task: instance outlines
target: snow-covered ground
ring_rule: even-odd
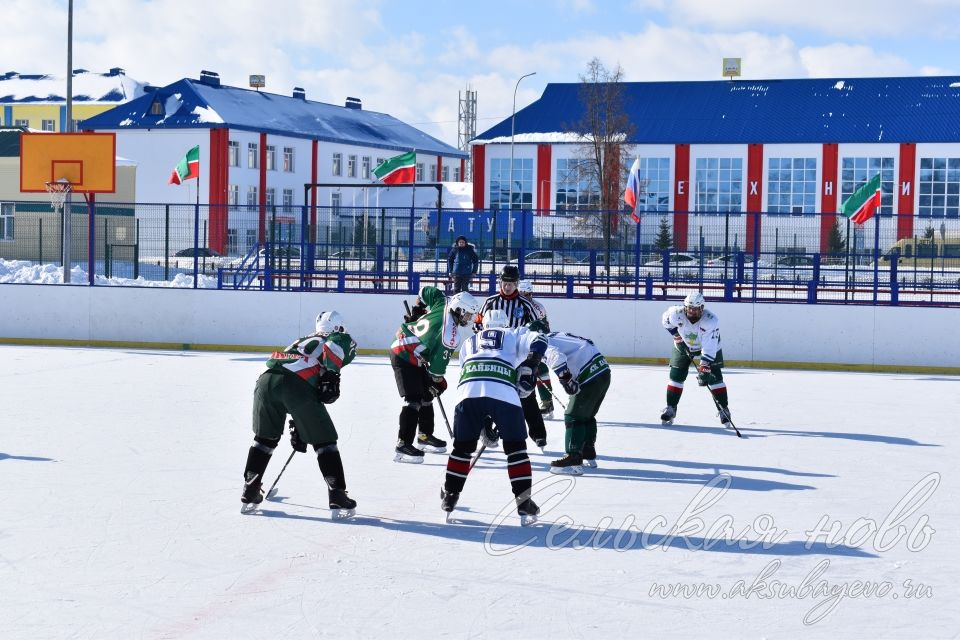
[[[0,284],[4,283],[63,284],[63,267],[53,263],[39,264],[31,261],[0,259]],[[193,288],[193,274],[176,273],[171,280],[146,279],[142,276],[135,278],[111,277],[95,274],[95,286],[129,286]],[[81,266],[74,266],[70,269],[71,285],[88,285],[88,272]],[[198,284],[199,288],[216,288],[217,278],[198,274]],[[101,261],[98,266],[102,270],[103,265]]]
[[[420,467],[391,461],[400,404],[386,357],[362,357],[343,372],[343,397],[330,408],[339,432],[350,492],[360,503],[355,521],[330,522],[322,479],[312,456],[296,454],[279,483],[279,498],[254,517],[238,513],[242,470],[250,440],[251,391],[264,361],[261,354],[138,351],[0,346],[0,476],[6,494],[0,525],[0,633],[5,638],[195,638],[440,637],[611,638],[631,637],[802,638],[953,638],[960,632],[957,473],[958,378],[936,376],[727,370],[733,415],[745,438],[720,429],[705,390],[688,384],[675,426],[659,426],[667,373],[660,367],[615,366],[611,389],[599,415],[599,468],[573,480],[545,472],[562,446],[562,422],[550,421],[548,455],[531,455],[544,519],[535,527],[521,528],[513,507],[502,451],[486,452],[467,482],[457,524],[442,524],[438,493],[447,457],[431,454]],[[265,474],[272,483],[291,450],[284,440]],[[442,397],[452,417],[452,392]]]

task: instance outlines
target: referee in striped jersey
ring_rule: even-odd
[[[481,319],[488,310],[501,309],[505,311],[509,321],[509,327],[513,328],[525,326],[537,319],[536,309],[531,301],[520,295],[518,290],[519,274],[518,266],[512,265],[505,265],[500,276],[500,287],[498,293],[489,297],[484,301],[479,314]],[[520,400],[527,425],[529,436],[541,450],[546,446],[546,428],[537,401],[537,394],[532,394]]]

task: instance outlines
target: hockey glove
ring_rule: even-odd
[[[527,365],[527,360],[517,368],[518,379],[517,387],[520,398],[526,398],[532,394],[536,386],[536,378],[534,374],[535,369]]]
[[[698,367],[698,376],[697,378],[699,386],[707,386],[715,382],[715,378],[712,372],[712,361],[702,359]]]
[[[443,376],[431,376],[428,391],[433,397],[438,397],[446,390],[448,386],[447,382]]]
[[[327,370],[321,378],[318,390],[318,396],[320,401],[325,404],[332,404],[340,397],[340,374],[332,371]]]
[[[404,315],[404,322],[408,323],[416,321],[426,313],[426,305],[422,301],[418,300],[416,304],[410,309],[408,314]]]
[[[297,429],[293,420],[289,420],[289,424],[291,445],[294,450],[298,452],[305,453],[307,449],[307,443],[300,439]]]
[[[580,391],[580,386],[577,380],[572,375],[568,367],[564,364],[559,368],[555,370],[557,376],[566,393],[570,396],[576,395]]]

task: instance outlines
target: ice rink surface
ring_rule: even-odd
[[[429,454],[420,467],[392,462],[400,403],[387,357],[362,357],[344,370],[341,399],[329,408],[338,429],[350,494],[360,503],[354,521],[331,522],[316,458],[297,453],[280,481],[278,497],[252,517],[239,514],[243,467],[250,442],[251,393],[265,357],[245,354],[0,346],[0,478],[5,495],[0,525],[0,636],[7,638],[310,638],[314,637],[589,638],[651,637],[772,638],[948,638],[960,635],[960,571],[956,417],[960,412],[960,378],[942,376],[725,369],[733,416],[745,439],[720,429],[710,397],[689,377],[675,426],[660,426],[667,377],[665,367],[614,365],[611,388],[599,414],[599,468],[573,480],[548,474],[549,460],[562,454],[563,421],[548,422],[548,455],[531,454],[542,521],[533,527],[519,527],[501,451],[485,453],[469,478],[453,524],[444,524],[438,496],[447,456]],[[265,474],[271,483],[291,451],[285,438]],[[442,396],[452,419],[453,391]],[[437,434],[446,438],[439,410]]]

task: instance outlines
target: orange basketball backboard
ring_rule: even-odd
[[[115,133],[45,133],[23,132],[20,139],[20,191],[24,193],[35,192],[46,192],[46,183],[66,180],[71,183],[73,193],[113,193],[116,189],[115,160],[116,156]]]

